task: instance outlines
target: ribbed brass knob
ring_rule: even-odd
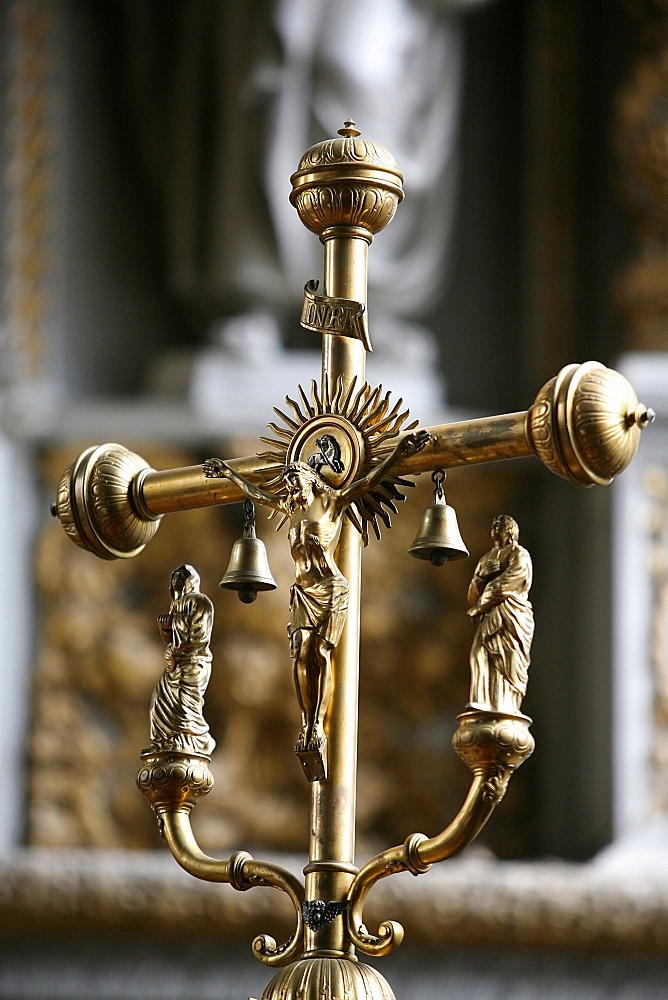
[[[280,971],[268,985],[262,995],[262,1000],[321,1000],[325,997],[344,998],[351,1000],[395,1000],[395,996],[388,983],[374,968],[342,957],[310,957]]]
[[[551,471],[581,486],[607,485],[628,466],[637,449],[642,428],[654,418],[653,412],[638,401],[632,386],[621,374],[596,362],[587,362],[580,365],[573,364],[565,367],[541,389],[527,415],[526,433],[534,451]]]
[[[104,559],[126,558],[139,554],[158,529],[160,519],[144,509],[140,500],[140,488],[143,477],[153,470],[141,457],[118,444],[109,443],[87,449],[64,471],[59,483],[56,501],[52,508],[53,514],[58,517],[65,531],[76,544]]]
[[[362,235],[369,241],[390,222],[403,195],[403,177],[392,154],[380,144],[362,137],[352,121],[347,121],[336,138],[327,139],[311,147],[302,157],[298,169],[291,177],[292,187],[290,198],[305,226],[324,240],[336,235]]]

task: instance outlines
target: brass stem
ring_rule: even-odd
[[[201,464],[172,470],[146,472],[135,490],[136,504],[150,516],[157,517],[166,513],[232,503],[241,503],[246,498],[238,486],[228,479],[206,479]],[[263,473],[271,467],[272,462],[253,456],[229,460],[229,465],[241,475],[251,479],[261,479]]]
[[[264,885],[280,889],[288,894],[294,903],[299,907],[305,895],[300,880],[290,872],[272,863],[256,860],[246,852],[238,852],[226,860],[213,858],[201,851],[192,830],[189,809],[157,809],[162,825],[163,835],[175,859],[183,869],[195,877],[208,881],[232,884],[237,889],[244,890],[256,885]]]
[[[390,920],[384,922],[376,935],[369,933],[363,924],[363,909],[370,890],[381,879],[401,871],[410,871],[415,875],[426,872],[432,864],[446,859],[458,853],[474,839],[487,822],[495,808],[496,803],[486,792],[487,776],[482,770],[475,774],[467,797],[458,814],[449,826],[436,837],[429,839],[420,834],[413,834],[402,844],[384,851],[366,863],[352,882],[348,897],[349,905],[347,917],[349,935],[355,947],[369,955],[380,956],[387,954],[399,945],[403,938],[403,929],[400,924]]]
[[[485,784],[489,775],[479,771],[474,777],[466,798],[456,817],[441,833],[418,844],[416,850],[419,861],[426,866],[445,860],[461,851],[476,838],[489,819],[497,803],[485,793]]]
[[[348,934],[354,946],[371,955],[385,955],[402,942],[403,930],[395,921],[385,921],[374,936],[363,925],[363,907],[371,888],[381,879],[399,871],[408,871],[415,875],[423,874],[435,863],[448,859],[468,845],[479,833],[504,795],[509,780],[514,772],[533,752],[534,741],[529,731],[530,719],[526,716],[471,710],[458,717],[459,726],[453,737],[453,747],[474,774],[467,797],[453,821],[437,836],[430,838],[418,833],[410,835],[403,844],[384,851],[366,863],[354,879],[348,895]]]
[[[326,780],[313,783],[311,793],[311,830],[309,846],[309,864],[306,870],[306,899],[340,900],[345,898],[354,874],[359,663],[361,563],[361,536],[349,521],[344,520],[336,558],[337,564],[349,583],[349,608],[345,627],[332,657],[333,686],[326,724],[328,743],[328,776]],[[325,294],[366,303],[367,239],[338,235],[325,241]],[[346,338],[323,335],[322,380],[332,386],[341,377],[347,385],[354,377],[362,384],[365,374],[365,352],[362,343]],[[307,950],[345,952],[350,950],[344,933],[345,921],[335,920],[316,932],[307,931]]]
[[[406,459],[397,468],[397,472],[402,475],[428,471],[438,467],[450,468],[471,464],[477,464],[505,459],[526,457],[535,454],[526,434],[527,410],[513,413],[450,423],[427,428],[434,439],[433,447],[429,447]]]

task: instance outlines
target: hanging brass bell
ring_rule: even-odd
[[[409,550],[409,554],[419,559],[428,560],[435,566],[440,566],[449,561],[464,558],[469,555],[460,533],[455,509],[447,504],[442,485],[445,475],[444,470],[436,470],[431,477],[436,486],[432,505],[425,510],[415,539]]]
[[[237,590],[240,601],[247,604],[254,602],[259,591],[273,590],[277,588],[269,567],[265,546],[261,540],[256,537],[255,529],[254,506],[248,499],[244,504],[244,524],[242,537],[235,542],[228,567],[219,585],[222,589]]]

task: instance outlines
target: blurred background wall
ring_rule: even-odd
[[[283,534],[260,522],[279,590],[248,608],[216,588],[242,524],[237,508],[169,516],[143,554],[117,566],[75,550],[47,513],[62,469],[87,445],[119,439],[159,469],[194,464],[210,454],[252,454],[276,405],[319,372],[319,346],[297,325],[303,284],[321,273],[321,249],[289,206],[289,176],[310,144],[335,134],[346,118],[392,151],[405,175],[406,202],[369,251],[369,317],[374,348],[366,376],[403,398],[422,424],[525,408],[563,364],[594,359],[622,368],[658,416],[634,464],[611,489],[580,491],[529,460],[451,472],[446,486],[473,560],[485,550],[492,516],[512,512],[534,560],[537,630],[527,699],[538,747],[470,857],[411,885],[400,880],[389,900],[414,936],[383,972],[437,995],[648,996],[665,973],[668,689],[664,634],[668,494],[663,403],[667,394],[666,6],[664,0],[479,0],[8,0],[0,6],[0,289],[0,536],[5,563],[0,600],[7,613],[0,685],[0,735],[6,779],[0,833],[2,855],[0,996],[238,996],[270,978],[212,943],[251,940],[273,903],[190,883],[164,855],[150,812],[133,787],[151,691],[163,663],[154,617],[165,608],[170,571],[192,561],[216,606],[214,672],[206,704],[218,748],[213,764],[217,788],[199,810],[197,833],[211,852],[244,848],[290,855],[298,872],[305,860],[307,796],[290,751],[295,715],[285,644],[285,592],[292,569]],[[381,544],[371,542],[365,558],[360,736],[359,860],[418,829],[435,833],[455,814],[469,780],[448,746],[456,715],[467,701],[469,629],[464,603],[472,560],[434,571],[405,555],[431,493],[428,482],[415,489]]]

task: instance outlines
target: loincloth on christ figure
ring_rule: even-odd
[[[332,575],[306,587],[296,583],[292,585],[290,593],[290,620],[288,626],[289,635],[300,629],[308,629],[313,631],[333,647],[337,645],[345,624],[349,600],[349,586],[345,577]]]

